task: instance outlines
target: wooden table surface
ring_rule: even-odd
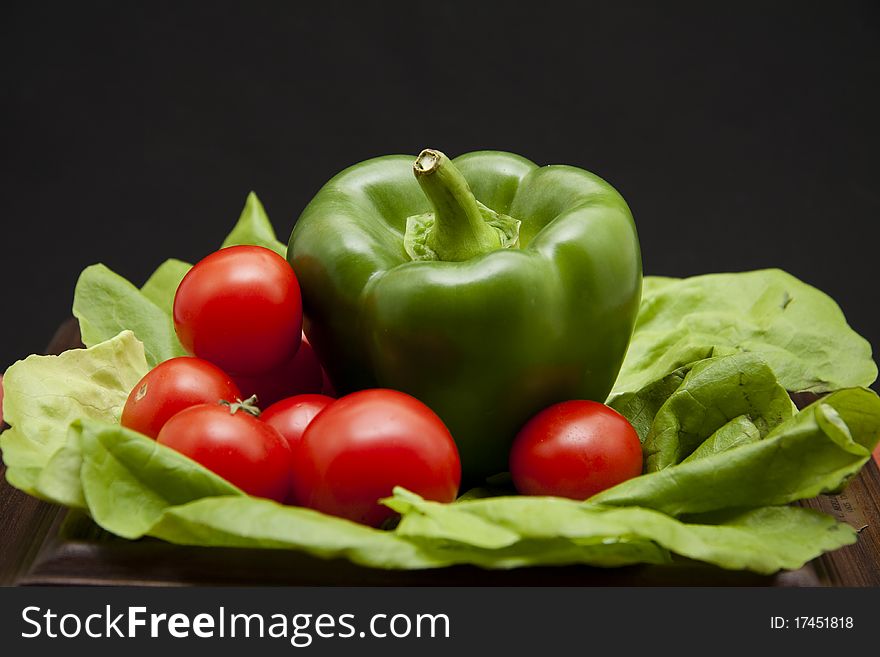
[[[86,584],[91,585],[357,585],[580,586],[880,586],[880,471],[872,459],[841,495],[825,496],[803,503],[850,523],[860,531],[858,543],[820,557],[798,570],[764,576],[742,571],[729,571],[685,559],[667,566],[637,566],[609,569],[580,566],[523,568],[509,571],[493,571],[467,566],[419,571],[388,571],[361,567],[341,559],[326,560],[293,551],[179,546],[148,538],[131,542],[105,533],[81,512],[71,511],[35,499],[7,485],[0,465],[0,585]],[[78,343],[77,324],[68,321],[60,327],[46,351],[55,354]]]

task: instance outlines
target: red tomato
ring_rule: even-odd
[[[215,365],[205,360],[192,357],[177,357],[159,364],[144,376],[130,393],[122,412],[121,425],[153,438],[157,437],[162,427],[172,416],[188,407],[205,403],[216,403],[221,400],[234,401],[242,396],[239,389],[228,375]]]
[[[394,486],[402,486],[430,500],[450,503],[456,498],[461,476],[461,467],[457,448],[447,428],[434,412],[416,399],[397,390],[373,389],[352,393],[334,402],[317,415],[308,426],[302,438],[292,449],[293,478],[292,501],[296,504],[377,527],[394,513],[377,501],[391,495]]]
[[[303,334],[301,343],[294,357],[272,371],[252,376],[233,375],[233,379],[241,390],[245,399],[255,394],[259,405],[264,408],[283,399],[297,395],[322,392],[323,378],[323,370],[311,346]]]
[[[517,434],[510,453],[510,471],[515,486],[520,493],[532,495],[550,495],[584,500],[601,491],[640,474],[642,469],[642,452],[639,438],[635,430],[624,417],[604,404],[592,401],[576,400],[559,403],[543,410],[529,420]]]
[[[157,442],[172,448],[196,461],[250,495],[283,502],[288,497],[290,486],[290,451],[285,441],[276,430],[247,411],[215,403],[190,407],[172,417],[160,431]]]
[[[256,246],[231,246],[213,253],[196,264],[182,280],[175,295],[173,314],[175,329],[182,344],[190,353],[213,362],[229,373],[251,375],[269,371],[292,359],[301,340],[302,316],[300,289],[293,270],[285,259],[269,249]]]
[[[305,394],[290,397],[277,402],[268,407],[261,415],[260,419],[274,427],[285,439],[290,447],[294,449],[304,433],[307,427],[318,413],[335,401],[332,397],[318,394]]]

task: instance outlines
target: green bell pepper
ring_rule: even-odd
[[[642,277],[639,244],[631,213],[623,198],[603,179],[572,166],[538,166],[525,158],[505,152],[473,152],[450,160],[439,151],[427,150],[417,157],[397,155],[372,159],[344,170],[323,186],[298,219],[290,238],[288,257],[302,288],[307,335],[339,393],[372,387],[394,388],[411,394],[431,407],[446,423],[459,447],[466,483],[507,470],[508,451],[516,432],[533,414],[556,402],[577,398],[605,401],[617,375],[632,333],[640,299]]]

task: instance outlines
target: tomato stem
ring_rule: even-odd
[[[237,411],[242,410],[256,417],[260,416],[261,412],[257,405],[257,395],[255,394],[245,400],[237,399],[234,403],[226,400],[221,400],[218,402],[222,405],[228,406],[230,410],[230,414],[234,415]]]

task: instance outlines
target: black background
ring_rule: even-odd
[[[777,266],[825,290],[839,302],[855,329],[880,346],[880,311],[875,290],[875,227],[880,209],[880,5],[873,2],[792,3],[558,3],[543,1],[526,3],[432,2],[389,3],[189,2],[28,3],[3,9],[0,18],[0,220],[2,224],[0,368],[44,346],[57,324],[68,315],[78,272],[99,260],[138,284],[167,256],[194,261],[217,247],[234,222],[250,189],[259,193],[282,240],[286,240],[295,218],[324,181],[351,163],[377,155],[436,147],[452,155],[476,149],[508,149],[541,163],[567,163],[590,169],[616,185],[632,207],[640,233],[646,273],[679,276]]]

